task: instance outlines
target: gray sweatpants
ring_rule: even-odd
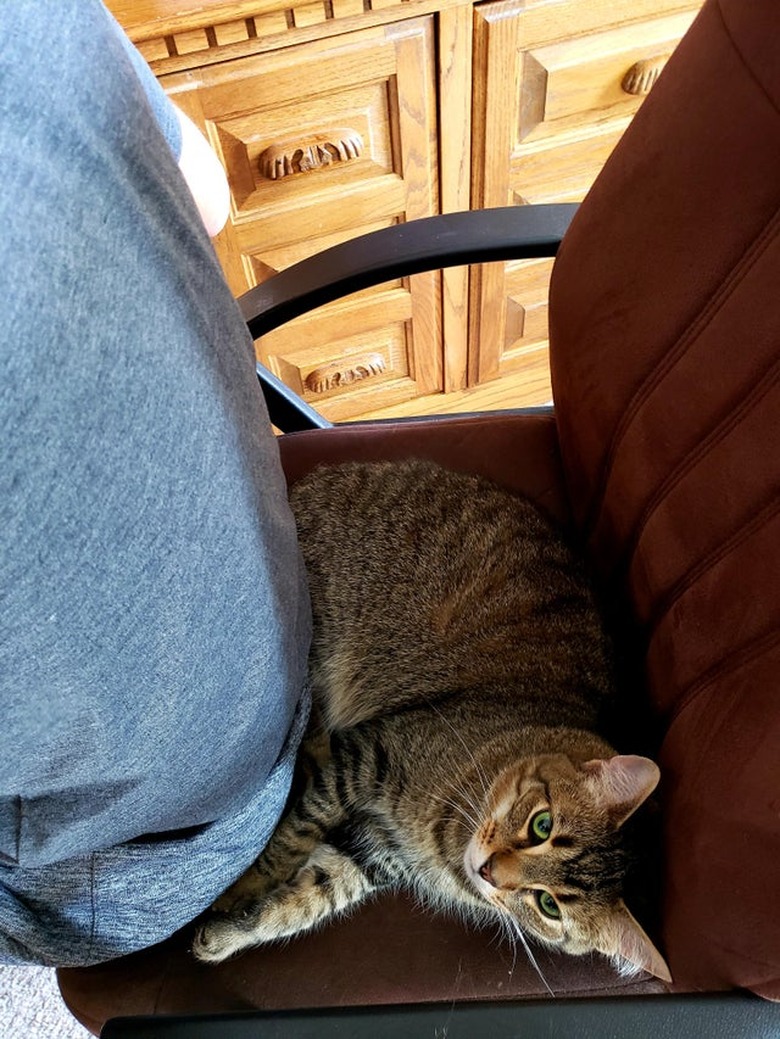
[[[32,0],[0,6],[0,435],[0,962],[91,963],[158,941],[194,917],[252,861],[269,837],[284,804],[308,702],[304,691],[310,620],[305,582],[275,443],[254,374],[252,345],[176,163],[177,123],[151,74],[129,57],[129,46],[97,0],[67,0],[56,5],[56,47],[39,47],[42,4]]]

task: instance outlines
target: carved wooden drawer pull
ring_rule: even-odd
[[[379,352],[373,352],[364,356],[351,358],[325,365],[311,371],[305,379],[305,386],[308,391],[318,394],[381,374],[385,371],[386,366],[384,357]]]
[[[642,96],[648,94],[660,75],[670,55],[668,53],[653,57],[639,60],[629,68],[624,77],[621,84],[623,91],[631,95]]]
[[[357,159],[362,155],[364,148],[362,137],[357,131],[349,128],[338,128],[327,132],[302,139],[298,137],[278,141],[264,150],[259,157],[259,166],[261,174],[268,179],[277,180],[296,173],[304,173],[324,167]]]

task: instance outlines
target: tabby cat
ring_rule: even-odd
[[[623,903],[623,889],[629,858],[622,825],[652,792],[660,776],[656,764],[641,756],[620,756],[595,732],[598,716],[613,692],[607,640],[581,567],[538,507],[480,478],[451,472],[424,461],[346,464],[318,469],[295,486],[291,498],[310,582],[314,619],[311,677],[319,730],[309,740],[309,784],[252,868],[225,893],[196,935],[193,951],[200,960],[217,962],[247,947],[302,933],[387,887],[412,889],[428,906],[458,912],[478,924],[496,919],[525,943],[524,935],[570,953],[601,952],[626,974],[642,969],[669,980],[667,965]]]

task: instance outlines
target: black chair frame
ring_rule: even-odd
[[[554,256],[577,207],[576,203],[499,208],[442,215],[399,224],[339,244],[289,267],[240,297],[239,303],[251,334],[256,339],[300,315],[346,295],[391,280],[451,266]],[[256,364],[272,423],[284,432],[328,427],[332,424],[262,364]]]

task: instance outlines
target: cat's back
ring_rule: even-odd
[[[402,462],[354,463],[319,468],[294,486],[291,498],[309,576],[315,620],[315,664],[332,697],[341,704],[335,715],[349,725],[359,718],[456,691],[481,693],[514,690],[525,702],[536,697],[596,695],[609,679],[602,630],[582,569],[552,524],[534,504],[478,477],[446,470],[430,462],[414,460]]]
[[[523,566],[533,563],[531,557],[562,548],[561,538],[531,502],[475,475],[453,471],[420,459],[396,462],[358,462],[319,467],[293,486],[291,502],[306,558],[329,568],[333,548],[346,551],[353,545],[352,562],[360,563],[363,576],[378,580],[387,575],[387,562],[391,561],[394,583],[407,572],[427,582],[446,584],[445,574],[471,571],[477,558],[503,566],[526,555]],[[356,566],[342,568],[340,579],[348,586],[356,575]]]

